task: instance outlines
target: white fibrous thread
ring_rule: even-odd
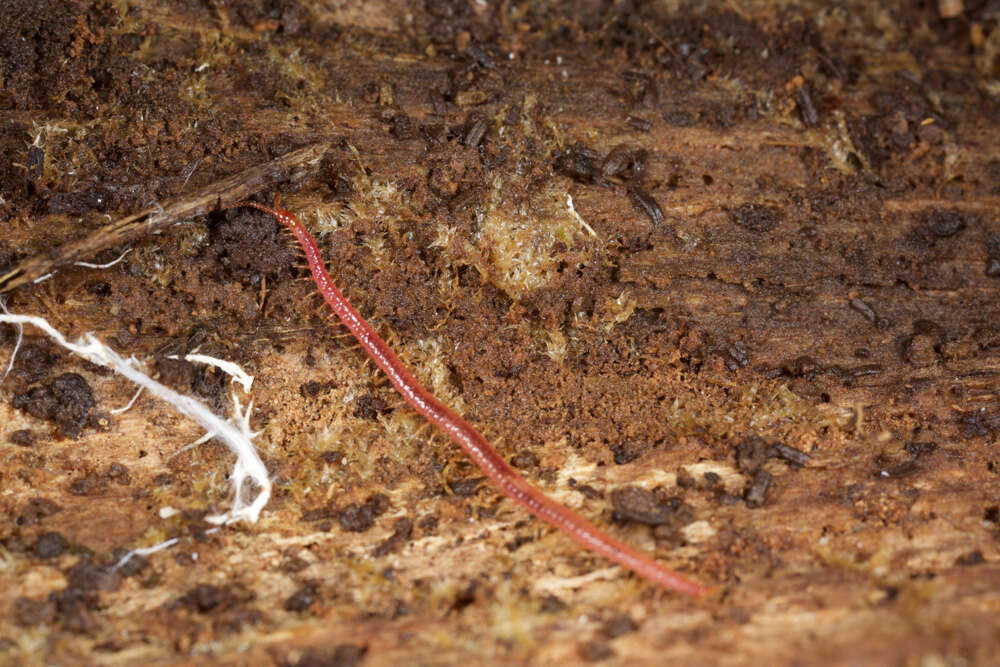
[[[109,410],[109,413],[113,415],[121,414],[127,411],[132,408],[137,401],[142,392],[143,388],[139,387],[131,399],[126,405],[122,407]]]
[[[593,229],[576,210],[571,195],[567,194],[566,199],[567,208],[571,216],[593,237],[597,237],[597,233]]]
[[[252,410],[252,400],[244,413],[235,393],[233,397],[236,408],[233,424],[215,415],[202,401],[181,394],[152,379],[138,367],[139,361],[122,357],[91,334],[86,334],[75,343],[69,341],[42,317],[10,314],[5,311],[0,316],[0,322],[20,326],[29,324],[41,330],[60,346],[91,362],[115,371],[153,395],[169,403],[179,412],[201,425],[210,435],[222,441],[237,457],[231,477],[234,490],[233,504],[230,511],[222,514],[206,517],[207,521],[219,525],[244,520],[255,522],[259,519],[260,513],[269,500],[272,488],[267,471],[252,442],[252,438],[259,434],[250,431],[249,421]],[[252,489],[244,493],[244,487],[248,481],[257,486],[258,492],[252,500],[247,497]]]
[[[23,340],[23,325],[17,324],[18,333],[14,348],[5,371],[0,381],[0,382],[5,381],[12,369],[15,359]],[[4,299],[0,298],[0,312],[4,315],[10,314],[9,313]]]
[[[115,571],[119,569],[129,562],[134,556],[147,556],[173,546],[179,542],[179,538],[171,538],[151,547],[134,549],[126,554],[112,566],[111,570]]]
[[[194,363],[200,363],[218,368],[224,372],[231,376],[233,382],[238,382],[242,387],[245,392],[249,393],[254,379],[254,377],[245,372],[240,366],[233,362],[201,354],[192,353],[185,355],[184,360]],[[177,355],[169,355],[168,358],[176,360],[181,358]]]
[[[133,249],[129,248],[124,251],[118,258],[110,262],[102,264],[96,264],[88,262],[78,261],[74,263],[74,265],[93,269],[105,269],[110,268],[121,262]]]

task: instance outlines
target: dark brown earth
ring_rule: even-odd
[[[0,278],[11,312],[40,315],[69,336],[91,332],[177,389],[229,415],[233,386],[219,372],[169,357],[194,351],[239,363],[255,377],[253,429],[277,491],[258,523],[213,531],[204,517],[227,507],[232,455],[215,442],[177,453],[202,432],[151,397],[116,415],[135,392],[125,381],[29,332],[0,390],[0,663],[341,665],[494,663],[987,665],[1000,651],[1000,7],[968,0],[956,18],[942,19],[937,3],[599,2],[237,2],[7,0],[0,7]],[[502,497],[450,442],[423,426],[318,304],[295,251],[270,217],[218,208],[250,194],[269,204],[277,194],[316,235],[334,279],[431,389],[480,428],[530,480],[614,534],[714,589],[702,602],[664,592],[585,552]],[[110,569],[126,552],[173,538],[175,546]],[[18,333],[0,326],[4,369]]]

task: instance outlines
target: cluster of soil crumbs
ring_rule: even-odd
[[[665,592],[582,549],[508,501],[463,454],[408,408],[313,294],[297,250],[275,220],[255,209],[218,210],[67,262],[3,296],[9,312],[42,316],[71,339],[90,331],[159,381],[235,421],[252,398],[250,427],[275,489],[258,522],[218,526],[210,519],[231,506],[233,455],[165,404],[26,327],[0,326],[0,664],[578,664],[988,664],[1000,654],[1000,455],[1000,8],[987,1],[706,2],[421,0],[365,3],[223,0],[4,0],[0,8],[0,289],[26,260],[54,259],[63,243],[102,236],[113,222],[143,209],[173,204],[302,147],[320,146],[323,157],[253,186],[258,201],[282,200],[315,236],[334,280],[433,393],[472,422],[525,477],[611,534],[713,590],[703,601]],[[255,379],[247,394],[205,356],[238,364]]]

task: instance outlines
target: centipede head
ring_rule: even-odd
[[[274,216],[280,219],[282,213],[288,213],[279,207],[280,201],[280,193],[275,196],[274,204],[272,208],[251,200],[243,200],[236,202],[224,207],[223,210],[228,210],[238,208],[254,208]]]
[[[298,229],[302,229],[302,226],[296,216],[289,211],[279,207],[280,201],[280,192],[275,198],[274,206],[270,207],[253,201],[247,200],[240,201],[225,207],[225,210],[242,207],[254,208],[274,216],[284,227],[294,232]]]

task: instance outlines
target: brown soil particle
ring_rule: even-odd
[[[61,511],[62,508],[56,503],[49,499],[41,497],[37,497],[31,499],[21,507],[15,520],[17,526],[27,527],[35,524]]]
[[[184,596],[174,602],[171,606],[189,608],[200,613],[210,613],[216,610],[223,610],[235,604],[238,598],[231,587],[200,584],[190,589]]]
[[[24,410],[36,418],[55,421],[61,434],[71,438],[79,437],[84,427],[89,422],[91,409],[96,404],[90,386],[84,378],[76,373],[64,373],[40,385],[14,396],[11,403],[16,408]]]
[[[286,599],[283,606],[286,611],[299,612],[307,610],[318,601],[318,587],[316,583],[309,583],[299,589]]]
[[[34,432],[29,429],[20,429],[10,433],[7,440],[13,444],[25,447],[31,447],[36,443],[37,437]]]
[[[90,473],[76,479],[71,482],[68,488],[69,493],[78,496],[85,496],[102,492],[105,487],[105,479],[94,473]]]
[[[413,521],[407,517],[399,517],[394,523],[392,535],[376,546],[373,552],[373,557],[379,557],[399,551],[411,538],[413,530]]]
[[[26,385],[39,381],[46,377],[55,358],[46,345],[25,342],[19,350],[9,377],[11,380],[18,381]]]
[[[35,556],[41,559],[47,559],[56,558],[64,552],[67,546],[65,538],[59,532],[48,532],[40,536],[35,543],[33,550]]]
[[[619,613],[614,615],[604,623],[601,629],[602,635],[608,639],[613,639],[628,634],[637,630],[640,626],[627,614],[623,613]]]
[[[28,627],[50,623],[54,620],[56,613],[56,604],[50,600],[37,600],[20,597],[14,600],[12,614],[14,621],[21,626]]]
[[[966,228],[967,222],[964,215],[957,211],[943,210],[935,208],[926,213],[922,222],[928,234],[933,237],[940,238],[946,238],[954,236]]]
[[[616,654],[612,647],[603,641],[593,640],[581,644],[578,649],[578,654],[581,659],[586,662],[601,662],[614,658]]]
[[[335,514],[343,530],[354,532],[365,532],[374,525],[375,519],[389,509],[389,498],[381,493],[376,493],[362,503],[350,503]]]

